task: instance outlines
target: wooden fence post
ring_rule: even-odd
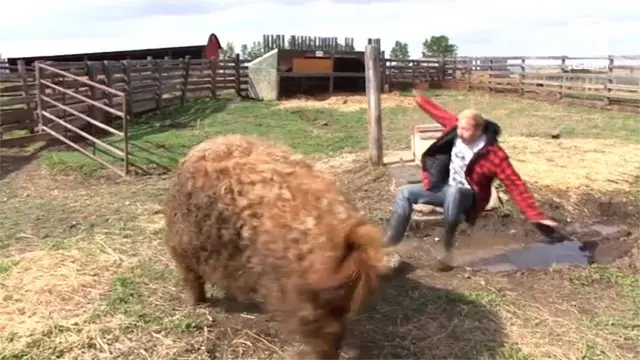
[[[217,71],[218,59],[216,58],[212,58],[210,59],[209,60],[209,65],[211,74],[210,75],[211,98],[214,99],[217,97],[217,88],[216,90],[217,83],[216,85]]]
[[[113,76],[112,65],[111,61],[107,60],[102,62],[103,72],[105,80],[104,82],[106,86],[113,89]],[[107,105],[111,108],[113,108],[113,94],[107,91],[106,96]],[[108,122],[110,123],[113,121],[114,115],[109,112],[105,114],[108,119]]]
[[[237,96],[241,96],[241,84],[240,79],[241,81],[240,68],[240,54],[236,53],[234,59],[235,80],[235,89]]]
[[[96,83],[98,82],[97,73],[97,68],[92,62],[86,61],[85,65],[87,72],[87,76],[89,81]],[[89,106],[90,117],[99,122],[104,124],[103,110],[94,105]],[[92,85],[90,88],[90,95],[92,100],[102,102],[103,96],[103,92]],[[95,129],[95,125],[92,123],[90,123],[90,135],[96,138]],[[92,141],[92,151],[93,155],[96,155],[96,143]]]
[[[605,89],[604,105],[606,106],[610,105],[610,99],[609,94],[611,93],[611,89],[609,85],[614,83],[613,76],[612,78],[614,67],[614,58],[611,54],[608,57],[608,63],[607,70],[608,68],[607,76],[607,80],[605,84]]]
[[[381,51],[380,58],[380,69],[381,75],[380,88],[382,93],[387,93],[386,86],[386,64],[385,51]]]
[[[381,106],[380,91],[380,79],[381,75],[380,68],[380,54],[379,47],[375,45],[367,45],[365,51],[365,63],[366,91],[368,102],[368,116],[369,138],[369,152],[370,162],[376,166],[382,165],[383,161],[382,144]]]
[[[182,106],[184,105],[186,101],[188,82],[190,70],[190,56],[186,56],[184,59],[183,64],[183,83],[181,95],[180,100],[180,105]]]
[[[526,58],[523,57],[521,60],[521,67],[520,65],[521,72],[519,75],[519,94],[523,96],[526,94],[525,89],[526,83],[525,85],[526,73],[525,75],[526,70],[525,66]]]
[[[35,71],[36,85],[36,103],[37,107],[36,114],[38,121],[38,134],[43,132],[42,128],[44,124],[42,113],[43,109],[42,100],[42,96],[45,92],[44,86],[41,82],[42,76],[42,69],[39,65],[41,61],[36,61],[34,64]]]
[[[445,59],[445,55],[441,55],[441,56],[438,62],[438,76],[440,81],[444,83],[446,72]]]
[[[21,88],[23,96],[29,96],[30,92],[28,84],[27,71],[26,66],[24,60],[18,60],[17,64],[21,80]],[[26,103],[27,110],[33,110],[33,106],[31,101]],[[35,134],[35,126],[30,126],[28,130],[30,134]],[[30,122],[36,121],[36,117],[32,116]]]
[[[469,57],[467,60],[465,69],[467,86],[467,91],[471,91],[472,87],[472,82],[473,68],[472,66],[473,58]]]
[[[153,66],[155,86],[156,88],[155,96],[156,104],[156,109],[159,110],[162,108],[163,104],[162,105],[163,99],[162,82],[162,70],[163,64],[161,60],[155,59],[151,60]]]
[[[493,72],[494,70],[493,66],[494,60],[495,59],[491,58],[489,60],[489,65],[488,84],[489,85],[488,89],[490,93],[494,91],[493,84],[493,80],[494,76]]]
[[[126,112],[125,116],[127,120],[127,124],[133,117],[133,95],[131,87],[132,82],[131,77],[131,67],[130,60],[123,60],[122,63],[123,67],[123,71],[125,79],[124,86],[124,91],[125,97],[123,101],[126,105]]]

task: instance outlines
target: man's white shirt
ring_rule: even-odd
[[[449,185],[458,187],[471,188],[466,179],[465,171],[469,162],[476,152],[480,150],[486,144],[486,137],[483,133],[476,141],[468,145],[462,142],[461,138],[456,138],[451,154],[451,159],[449,167],[450,172],[449,181]]]

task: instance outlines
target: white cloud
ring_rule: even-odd
[[[408,42],[412,57],[419,57],[423,38],[446,33],[459,47],[460,55],[570,55],[577,56],[640,53],[640,2],[621,0],[598,1],[592,0],[577,0],[521,2],[494,0],[410,0],[388,1],[341,0],[304,2],[300,0],[262,1],[240,0],[153,1],[149,0],[96,0],[92,1],[68,0],[48,1],[38,0],[2,3],[3,14],[30,14],[27,22],[23,16],[8,17],[4,15],[0,27],[0,53],[5,57],[41,55],[203,44],[211,32],[216,33],[222,42],[231,41],[237,45],[262,39],[262,33],[270,34],[354,37],[356,48],[362,49],[369,37],[381,37],[383,49],[389,51],[395,40]]]

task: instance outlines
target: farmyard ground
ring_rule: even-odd
[[[640,167],[640,120],[637,115],[549,104],[490,94],[432,92],[438,102],[456,111],[468,106],[476,107],[504,126],[503,145],[545,209],[562,223],[589,223],[618,224],[631,230],[600,239],[602,265],[494,274],[463,269],[437,274],[428,266],[432,259],[429,249],[434,227],[412,231],[402,250],[415,269],[408,275],[385,279],[381,293],[353,323],[348,345],[359,344],[367,358],[633,359],[640,355],[640,279],[638,238]],[[163,222],[157,211],[171,174],[121,180],[106,172],[78,153],[51,151],[2,173],[0,230],[0,359],[46,359],[56,357],[71,359],[126,358],[140,359],[281,358],[296,348],[296,343],[282,337],[266,315],[235,313],[216,307],[186,307],[179,279],[162,244]],[[150,117],[132,130],[136,144],[153,152],[136,152],[137,160],[160,174],[163,166],[171,168],[188,147],[211,135],[232,132],[253,133],[288,143],[332,173],[357,206],[374,221],[382,221],[389,212],[393,196],[387,171],[370,167],[365,163],[366,136],[365,103],[362,98],[336,98],[321,103],[301,99],[280,104],[235,101],[201,102]],[[535,234],[508,202],[481,220],[471,235],[461,236],[459,250],[479,249],[498,238],[519,243],[535,242]],[[409,149],[409,125],[431,121],[414,107],[411,98],[395,94],[383,98],[385,150]],[[3,170],[8,170],[9,154],[24,159],[24,153],[3,153]],[[561,128],[561,139],[551,139],[549,134]]]

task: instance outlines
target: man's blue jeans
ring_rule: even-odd
[[[406,221],[399,222],[407,224],[411,217],[413,204],[424,204],[433,206],[443,208],[443,212],[445,225],[445,231],[453,236],[459,224],[464,221],[465,215],[474,204],[475,195],[471,189],[446,185],[438,189],[426,191],[422,183],[404,185],[399,190],[395,200],[394,209],[394,216],[398,216]],[[399,242],[402,236],[399,236],[394,240]],[[403,235],[405,229],[400,230]]]

